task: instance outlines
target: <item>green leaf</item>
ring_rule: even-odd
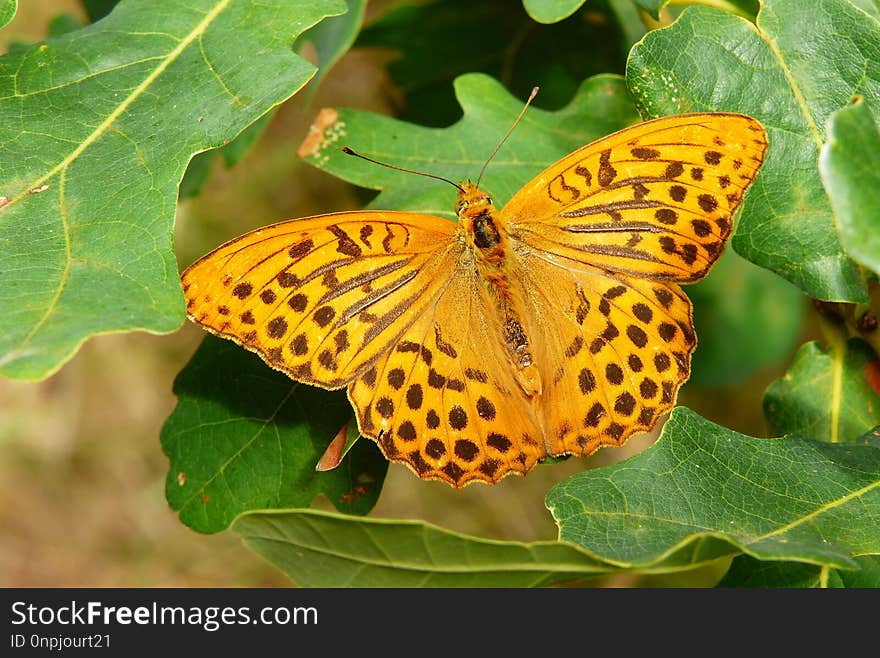
[[[880,135],[875,120],[863,99],[859,98],[856,102],[834,113],[828,123],[828,139],[821,151],[819,166],[824,184],[832,205],[843,245],[851,257],[880,275]]]
[[[119,2],[121,0],[82,0],[83,5],[89,18],[90,22],[96,22],[110,13]]]
[[[255,355],[226,340],[208,336],[173,384],[179,403],[162,429],[161,439],[164,452],[170,460],[165,492],[170,506],[188,527],[207,533],[225,529],[239,512],[255,509],[309,505],[317,494],[324,494],[337,509],[364,515],[374,506],[389,465],[372,441],[358,441],[336,469],[318,474],[314,468],[333,437],[350,418],[352,412],[344,393],[324,391],[292,382],[285,374],[270,369]]]
[[[339,150],[342,144],[382,161],[458,180],[474,178],[522,108],[522,101],[513,97],[496,81],[486,75],[472,74],[459,77],[455,83],[455,90],[465,116],[453,126],[442,129],[427,128],[363,111],[340,109],[338,121],[325,131],[325,139],[305,161],[360,186],[382,190],[369,206],[374,208],[422,211],[453,218],[455,193],[450,187],[432,180],[380,167],[346,155]],[[599,137],[636,122],[638,118],[621,78],[617,76],[596,76],[585,81],[570,104],[556,113],[531,108],[487,169],[481,186],[493,194],[499,206],[541,170],[562,156]]]
[[[366,5],[366,0],[346,0],[347,10],[344,14],[326,19],[321,22],[303,34],[297,41],[296,47],[298,51],[302,45],[309,43],[314,47],[317,60],[318,72],[312,80],[307,93],[309,100],[312,98],[321,81],[332,68],[354,43],[363,22]]]
[[[560,528],[560,539],[581,545],[602,559],[639,569],[686,562],[694,565],[741,552],[762,560],[788,560],[846,569],[857,568],[853,555],[880,554],[880,535],[877,531],[877,519],[880,515],[880,450],[867,446],[831,444],[797,437],[758,440],[715,425],[681,406],[673,411],[658,442],[638,455],[614,465],[576,474],[552,488],[545,501]]]
[[[178,183],[192,154],[224,143],[304,85],[315,68],[291,52],[290,43],[297,34],[344,7],[340,2],[212,0],[157,5],[124,0],[103,20],[62,37],[0,58],[0,195],[6,199],[0,211],[0,372],[11,378],[38,379],[56,371],[89,335],[138,329],[159,333],[172,331],[181,325],[184,311],[171,237]]]
[[[845,0],[821,0],[806,4],[798,0],[766,0],[755,25],[737,16],[702,7],[689,7],[671,27],[652,32],[631,51],[626,76],[638,103],[652,116],[691,111],[719,110],[743,112],[760,120],[768,130],[770,146],[763,168],[748,194],[732,245],[736,251],[756,264],[771,269],[816,298],[843,301],[865,301],[868,295],[860,269],[841,246],[828,200],[818,172],[817,158],[824,139],[824,128],[831,112],[847,103],[854,94],[861,93],[870,107],[880,107],[880,27],[876,21]]]
[[[585,0],[523,0],[523,6],[531,18],[541,23],[554,23],[562,20],[570,16],[584,4]]]
[[[50,22],[48,28],[47,35],[51,40],[62,36],[68,33],[76,31],[82,27],[78,18],[74,15],[70,13],[64,12],[54,17]]]
[[[698,343],[693,359],[691,385],[718,386],[744,380],[758,370],[786,359],[795,347],[806,305],[803,294],[794,286],[777,276],[748,262],[728,248],[705,280],[688,287],[687,292],[694,305],[694,320]]]
[[[6,26],[15,16],[17,9],[17,0],[0,0],[0,28]]]
[[[453,532],[424,522],[381,519],[360,519],[314,510],[299,509],[270,512],[252,512],[238,516],[231,529],[243,537],[244,544],[279,568],[298,585],[304,587],[533,587],[582,579],[616,570],[614,566],[597,559],[581,548],[560,542],[550,541],[526,543],[483,539]]]
[[[870,347],[857,337],[834,344],[823,350],[817,343],[811,342],[801,347],[784,377],[771,384],[764,397],[765,414],[774,432],[780,434],[792,434],[834,442],[852,442],[880,423],[880,396],[870,386],[866,377],[866,366],[876,357]]]
[[[859,565],[859,570],[840,570],[808,564],[788,562],[762,562],[744,554],[734,559],[730,569],[723,579],[719,582],[718,587],[732,587],[769,588],[774,587],[797,588],[808,588],[829,587],[842,588],[868,587],[875,588],[880,587],[880,558],[873,556],[857,557],[853,560]]]
[[[519,3],[508,0],[489,0],[477,3],[467,0],[443,0],[420,5],[404,5],[393,9],[359,35],[356,46],[391,49],[395,55],[386,68],[403,97],[398,117],[421,125],[448,126],[460,117],[460,111],[452,92],[452,80],[463,74],[481,72],[500,80],[505,87],[523,100],[537,84],[541,89],[535,104],[556,110],[569,101],[584,79],[594,74],[623,71],[630,43],[614,14],[608,8],[607,0],[592,0],[589,16],[578,15],[552,25],[535,24]],[[590,44],[587,57],[577,44]]]

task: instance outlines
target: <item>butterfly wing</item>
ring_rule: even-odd
[[[356,411],[362,433],[376,439],[387,458],[408,464],[422,479],[440,479],[458,488],[476,480],[493,484],[509,473],[526,473],[547,453],[533,402],[524,395],[504,357],[505,349],[495,303],[476,274],[471,252],[464,252],[434,304],[419,315],[389,352],[350,386],[349,397]]]
[[[532,312],[529,322],[543,339],[534,345],[542,373],[541,413],[551,454],[591,454],[604,445],[619,446],[634,432],[650,430],[660,416],[674,405],[677,390],[689,375],[690,358],[696,342],[691,326],[691,304],[677,285],[643,279],[582,265],[572,261],[563,264],[547,253],[526,251],[511,272]]]
[[[661,118],[629,127],[578,150],[558,161],[521,189],[501,211],[510,234],[538,250],[611,271],[658,280],[689,282],[703,277],[720,254],[733,226],[733,217],[762,162],[768,141],[762,125],[744,114],[704,113]]]
[[[438,297],[462,248],[453,238],[455,223],[434,216],[399,212],[366,211],[325,215],[283,222],[257,230],[230,241],[191,265],[181,274],[189,318],[215,334],[229,338],[261,356],[268,364],[301,382],[331,389],[344,387],[390,349],[413,322]]]

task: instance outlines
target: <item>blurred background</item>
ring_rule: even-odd
[[[176,403],[170,389],[175,376],[186,363],[205,334],[189,323],[167,337],[138,333],[102,336],[87,341],[75,358],[49,379],[36,383],[0,381],[0,586],[290,586],[289,580],[244,548],[232,534],[201,535],[185,527],[165,503],[164,486],[168,463],[159,445],[159,430]],[[362,207],[366,195],[345,183],[300,162],[294,153],[319,109],[325,105],[354,107],[384,114],[399,114],[401,95],[385,72],[392,54],[377,48],[354,48],[330,71],[308,106],[301,92],[278,110],[254,148],[231,170],[216,158],[200,195],[179,203],[175,232],[176,251],[181,268],[220,243],[255,227],[293,217]],[[424,519],[449,528],[491,538],[528,540],[556,538],[555,527],[542,501],[547,490],[568,474],[626,457],[645,448],[657,435],[636,436],[623,448],[535,469],[527,478],[509,478],[493,488],[477,485],[457,492],[440,483],[420,481],[402,466],[392,465],[374,516]],[[744,380],[721,386],[686,385],[678,401],[718,423],[755,436],[768,436],[761,410],[761,396],[768,383],[782,374],[795,347],[817,334],[815,316],[809,312],[804,323],[789,330],[787,357],[760,369]],[[32,0],[20,3],[16,18],[0,34],[0,53],[12,43],[43,40],[51,20],[64,12],[83,24],[87,19],[78,0]],[[725,567],[676,578],[678,584],[712,584]],[[725,290],[748,296],[748,290],[738,290],[737,269],[723,283]],[[389,2],[370,3],[367,22],[382,14]],[[624,586],[642,584],[621,576],[599,584]],[[728,357],[735,364],[739,343],[731,336]],[[661,578],[648,584],[665,584]]]

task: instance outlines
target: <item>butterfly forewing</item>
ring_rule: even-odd
[[[227,337],[256,352],[274,368],[285,371],[298,381],[328,388],[344,387],[372,361],[383,355],[421,311],[435,300],[461,247],[451,239],[455,224],[434,216],[406,213],[352,212],[288,221],[255,231],[226,244],[196,262],[181,275],[191,319],[216,334]]]
[[[501,214],[511,234],[537,250],[609,270],[657,280],[688,282],[700,279],[717,260],[733,227],[734,215],[761,165],[768,141],[761,125],[751,117],[735,114],[711,113],[667,117],[639,124],[602,139],[559,160],[523,188],[505,206]]]

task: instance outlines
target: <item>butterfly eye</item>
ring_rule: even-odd
[[[493,201],[491,197],[485,197],[486,203],[489,205],[493,205]]]

